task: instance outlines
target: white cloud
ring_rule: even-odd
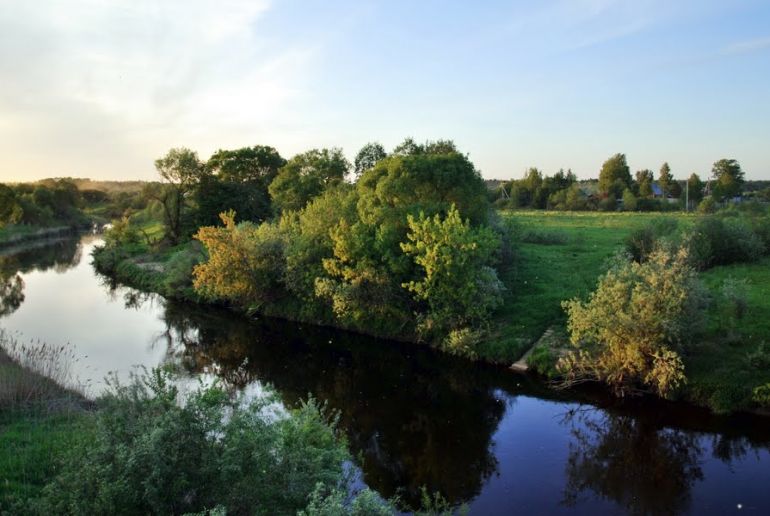
[[[728,55],[735,54],[739,54],[757,51],[770,48],[770,36],[760,38],[732,43],[723,49],[722,54]]]
[[[152,160],[171,146],[184,145],[199,149],[203,155],[238,138],[252,141],[278,120],[291,120],[292,104],[303,100],[303,85],[315,49],[280,46],[263,35],[261,24],[269,6],[266,0],[173,1],[123,0],[104,2],[95,0],[15,2],[0,2],[0,75],[0,180],[57,175],[131,177],[152,175]]]

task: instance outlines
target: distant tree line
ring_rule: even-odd
[[[685,180],[675,179],[668,163],[663,163],[657,176],[649,169],[638,170],[632,175],[624,154],[616,154],[604,162],[599,173],[598,181],[578,181],[572,171],[561,170],[552,176],[546,176],[536,168],[529,168],[522,179],[516,179],[505,182],[491,192],[492,199],[497,207],[566,210],[591,210],[614,211],[620,209],[628,211],[658,211],[682,207],[684,202],[689,201],[691,207],[697,206],[708,196],[710,203],[720,203],[742,195],[746,176],[735,159],[721,159],[713,164],[710,181],[704,182],[695,172]],[[752,196],[758,199],[770,198],[770,187]]]

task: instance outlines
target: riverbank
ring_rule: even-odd
[[[52,379],[22,365],[18,359],[13,359],[3,347],[11,345],[7,337],[0,332],[0,451],[0,512],[22,513],[27,500],[38,498],[45,486],[56,473],[60,461],[73,444],[84,439],[88,422],[92,415],[92,404],[80,393],[73,389],[62,386]],[[56,360],[49,351],[38,354],[37,359]]]
[[[0,249],[7,248],[28,242],[49,239],[76,234],[86,228],[84,226],[72,225],[61,225],[49,227],[43,227],[23,225],[10,225],[0,228]]]
[[[490,325],[490,336],[477,344],[474,359],[511,366],[530,350],[527,361],[530,369],[547,376],[555,374],[554,364],[559,355],[568,348],[565,325],[567,320],[560,302],[576,297],[585,298],[594,289],[598,277],[605,269],[607,260],[617,252],[631,233],[661,218],[661,214],[538,212],[504,212],[501,216],[513,220],[516,237],[514,262],[500,274],[506,289],[504,302]],[[711,299],[706,316],[709,322],[705,335],[684,354],[688,384],[673,395],[675,399],[706,407],[717,412],[744,411],[763,411],[755,402],[755,390],[770,381],[770,371],[763,366],[767,350],[764,343],[770,341],[770,324],[765,315],[770,312],[769,272],[770,258],[756,263],[715,267],[701,274]],[[201,250],[190,243],[158,253],[141,248],[122,254],[120,250],[96,252],[94,261],[97,269],[124,284],[172,298],[204,303],[191,286],[191,267],[203,257]],[[722,293],[726,279],[741,281],[748,290],[748,304],[739,322],[726,327]],[[341,326],[331,318],[305,316],[297,302],[278,302],[263,306],[257,311],[263,315],[323,326]],[[685,228],[694,223],[695,215],[675,214],[666,216]],[[397,340],[416,342],[416,339],[401,338]]]

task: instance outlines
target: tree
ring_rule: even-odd
[[[278,173],[279,169],[287,163],[274,147],[260,145],[233,150],[219,150],[212,155],[206,164],[208,171],[225,181],[241,183],[258,181],[264,184],[265,189]]]
[[[625,154],[618,153],[606,160],[603,164],[600,172],[598,188],[600,193],[606,196],[613,195],[617,198],[621,196],[625,187],[631,187],[632,180],[629,168],[627,164]],[[623,187],[618,191],[617,184],[622,183]]]
[[[712,190],[712,195],[719,201],[735,197],[741,194],[744,181],[744,174],[737,160],[731,159],[722,159],[714,163],[712,170],[712,178],[714,182]]]
[[[163,209],[166,237],[172,245],[180,242],[183,236],[183,217],[187,194],[190,193],[205,173],[205,168],[194,151],[186,148],[173,148],[163,157],[155,160],[155,166],[164,183],[148,185],[145,190],[146,195],[160,203]]]
[[[301,210],[312,199],[329,187],[342,182],[349,169],[350,165],[339,148],[330,149],[314,149],[295,156],[284,165],[269,187],[269,192],[273,202],[279,211]]]
[[[664,162],[660,169],[658,182],[660,187],[663,192],[664,196],[668,196],[672,194],[672,186],[674,182],[674,179],[669,166],[667,162]]]
[[[689,199],[692,205],[697,205],[703,198],[704,184],[696,173],[692,173],[687,182],[687,186]]]
[[[14,190],[6,185],[0,183],[0,228],[8,224],[14,224],[20,222],[24,213],[22,208],[17,199]]]
[[[286,162],[272,146],[255,146],[232,150],[219,150],[211,156],[206,164],[206,172],[196,186],[193,196],[195,203],[195,222],[197,227],[218,224],[219,214],[234,209],[242,220],[251,221],[261,221],[269,217],[272,212],[268,186],[276,176],[279,170]]]
[[[427,303],[428,309],[421,319],[419,329],[424,335],[441,334],[486,320],[493,309],[501,303],[503,287],[491,265],[494,254],[500,245],[499,238],[487,227],[472,228],[467,220],[463,221],[453,204],[444,219],[439,215],[428,217],[421,213],[419,217],[408,216],[409,231],[405,242],[401,243],[401,249],[415,261],[422,271],[420,279],[407,282],[401,285],[412,293],[416,301]]]
[[[623,193],[622,200],[623,198],[623,207],[624,211],[636,211],[638,203],[637,198],[630,189],[626,188]]]
[[[638,194],[640,198],[651,198],[653,195],[652,185],[654,180],[653,172],[648,169],[643,169],[645,170],[640,170],[635,173],[636,177],[636,182],[638,186]]]
[[[367,170],[375,166],[378,162],[387,157],[387,154],[383,146],[377,142],[370,142],[363,146],[359,151],[354,160],[354,171],[357,177],[366,170]]]
[[[675,251],[658,249],[643,263],[619,259],[600,280],[597,288],[586,303],[576,299],[562,303],[568,315],[568,326],[571,342],[576,349],[559,361],[558,367],[566,376],[568,382],[595,380],[606,382],[619,396],[648,389],[665,396],[686,381],[683,363],[677,351],[697,320],[700,292],[695,271],[690,265],[686,249]]]

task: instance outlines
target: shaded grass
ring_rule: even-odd
[[[24,505],[26,501],[37,497],[44,486],[55,476],[60,459],[73,444],[84,437],[88,430],[87,423],[90,417],[85,399],[78,392],[57,383],[51,378],[40,373],[46,373],[57,379],[66,380],[68,376],[66,357],[63,350],[42,346],[35,348],[19,347],[0,332],[0,512],[25,513]]]
[[[58,472],[59,463],[65,453],[76,443],[86,438],[91,430],[91,413],[79,409],[50,411],[47,405],[29,405],[25,408],[5,409],[0,411],[0,512],[22,513],[25,501],[38,497],[42,489]]]
[[[770,368],[751,363],[750,356],[757,353],[762,344],[770,345],[770,257],[752,264],[738,264],[713,268],[703,273],[701,277],[711,293],[712,301],[708,314],[707,338],[694,346],[685,358],[686,372],[689,382],[687,396],[697,403],[707,405],[718,411],[723,411],[748,408],[752,406],[751,393],[754,387],[770,383]],[[733,329],[728,322],[725,311],[724,301],[719,298],[719,291],[727,278],[747,279],[747,307],[745,314]]]
[[[500,212],[503,217],[512,219],[521,234],[515,244],[516,257],[512,266],[502,272],[501,278],[507,288],[504,305],[493,322],[494,333],[492,338],[483,343],[479,353],[482,358],[499,362],[511,362],[517,359],[552,325],[562,325],[567,321],[560,302],[577,296],[584,297],[595,288],[598,276],[605,271],[607,260],[623,247],[625,239],[634,231],[659,218],[676,218],[684,225],[690,224],[695,216],[686,214],[573,212],[525,211]]]

